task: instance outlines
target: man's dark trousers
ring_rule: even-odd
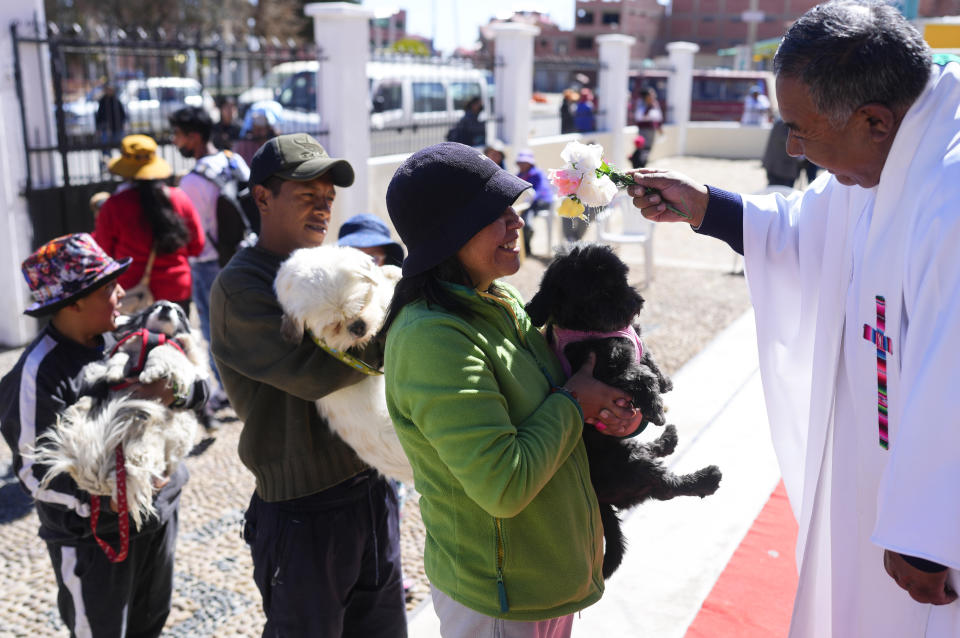
[[[354,477],[320,493],[288,501],[266,502],[254,493],[245,517],[245,538],[251,548],[254,566],[254,579],[261,593],[267,621],[263,633],[264,637],[328,636],[333,637],[393,638],[406,636],[405,606],[400,559],[400,537],[396,494],[387,481],[371,470]]]

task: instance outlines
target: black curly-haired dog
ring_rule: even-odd
[[[593,377],[630,394],[634,406],[642,411],[645,423],[666,424],[661,393],[672,389],[672,383],[660,370],[649,351],[639,340],[639,327],[632,324],[643,305],[643,299],[628,282],[628,268],[608,246],[582,243],[565,254],[558,255],[545,272],[539,290],[525,308],[536,326],[547,326],[547,338],[573,371],[578,370],[591,352],[597,353]],[[621,564],[626,547],[617,511],[635,506],[650,498],[665,500],[684,495],[706,496],[716,492],[722,474],[714,464],[690,474],[678,476],[669,471],[660,459],[672,453],[678,441],[675,425],[667,425],[662,435],[648,444],[605,435],[586,425],[583,434],[590,463],[591,481],[598,498],[606,543],[603,567],[604,578],[608,578]]]

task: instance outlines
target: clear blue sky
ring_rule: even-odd
[[[434,38],[436,48],[448,54],[458,46],[470,47],[477,39],[479,26],[488,22],[491,17],[507,17],[517,10],[536,10],[549,15],[562,29],[572,29],[574,21],[575,0],[363,0],[362,5],[377,12],[403,9],[407,10],[407,33]]]

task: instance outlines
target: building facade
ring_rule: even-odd
[[[597,36],[614,33],[629,35],[637,39],[631,50],[631,59],[643,59],[651,57],[655,53],[654,48],[664,22],[665,8],[655,0],[577,0],[575,8],[576,14],[570,56],[596,58],[598,54],[596,40]]]
[[[664,18],[663,26],[654,48],[655,55],[663,54],[666,43],[673,41],[689,41],[699,45],[701,53],[707,54],[748,43],[748,24],[744,18],[752,11],[758,11],[761,15],[756,27],[755,42],[780,38],[796,19],[819,2],[814,0],[720,0],[672,0],[672,11]],[[960,14],[960,0],[913,0],[911,10],[915,8],[917,17],[926,18]],[[911,0],[901,0],[908,4]],[[606,4],[600,2],[590,4]]]

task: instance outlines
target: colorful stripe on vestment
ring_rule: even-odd
[[[863,335],[864,339],[871,342],[876,346],[877,360],[878,392],[878,409],[879,443],[883,449],[889,449],[887,375],[887,354],[892,354],[892,339],[884,335],[885,325],[885,299],[881,296],[876,296],[877,327],[875,328],[865,323],[863,327]]]

